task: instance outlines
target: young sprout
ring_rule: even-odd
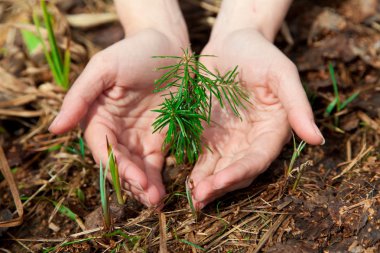
[[[334,93],[334,97],[333,101],[330,102],[326,109],[324,114],[326,118],[328,116],[334,111],[334,108],[336,112],[340,112],[342,110],[347,107],[348,104],[358,97],[359,93],[358,91],[354,93],[345,100],[343,102],[340,100],[340,96],[337,81],[335,76],[335,72],[332,64],[330,61],[329,66],[329,72],[331,77],[333,88]],[[338,125],[338,119],[336,116],[335,121],[336,125]]]
[[[192,200],[192,195],[193,183],[192,181],[188,176],[185,183],[186,189],[186,195],[190,208],[192,212],[192,214],[195,220],[197,219],[197,212]]]
[[[85,157],[85,145],[84,141],[82,137],[79,137],[78,139],[78,143],[75,142],[72,146],[68,146],[64,148],[71,153],[79,155],[84,159]],[[60,148],[59,146],[58,150]]]
[[[51,200],[50,200],[55,207],[58,212],[72,220],[76,222],[82,230],[85,230],[85,226],[83,223],[83,222],[79,216],[75,213],[68,207],[62,204],[63,198],[62,201],[58,202]]]
[[[294,134],[293,136],[293,153],[290,162],[287,172],[287,175],[291,175],[292,172],[294,167],[295,162],[300,155],[300,154],[305,147],[306,146],[306,142],[302,140],[297,146],[296,140]]]
[[[102,162],[100,162],[99,173],[99,182],[100,188],[101,202],[103,214],[103,216],[105,228],[107,231],[111,226],[111,221],[109,204],[108,199],[107,189],[106,180],[106,176],[108,172],[109,166],[106,166],[106,170],[104,172]]]
[[[295,191],[297,188],[301,179],[301,177],[304,171],[307,166],[312,166],[313,164],[313,162],[309,160],[304,163],[300,165],[296,179],[293,184],[292,191]]]
[[[107,146],[108,156],[109,157],[108,164],[110,171],[112,179],[113,186],[116,193],[118,203],[121,205],[125,204],[124,203],[124,199],[123,199],[121,191],[119,174],[118,169],[116,158],[114,154],[113,149],[111,145],[108,141],[108,138],[106,137]]]
[[[79,150],[82,158],[84,159],[85,157],[85,146],[84,141],[82,137],[79,137]]]
[[[209,70],[198,60],[205,55],[195,55],[185,49],[183,57],[173,56],[158,56],[153,58],[171,58],[178,62],[172,65],[158,68],[158,70],[164,70],[165,72],[159,79],[155,81],[155,92],[167,91],[164,95],[165,98],[159,109],[153,111],[159,113],[153,124],[154,132],[161,132],[164,128],[167,129],[165,138],[163,142],[163,150],[169,150],[172,155],[176,158],[177,163],[181,164],[186,163],[194,164],[197,160],[202,150],[202,136],[204,129],[204,123],[209,126],[211,119],[212,99],[215,98],[223,109],[226,103],[236,117],[240,117],[239,108],[245,108],[245,103],[249,101],[249,97],[236,80],[238,75],[237,67],[223,75],[213,73]]]
[[[40,0],[40,4],[43,16],[44,25],[47,31],[48,38],[49,50],[45,42],[41,32],[41,28],[40,21],[35,12],[33,14],[33,20],[36,27],[38,37],[41,42],[44,54],[54,78],[55,82],[65,90],[69,89],[69,76],[71,60],[69,46],[67,46],[63,54],[63,59],[59,48],[57,44],[55,35],[53,29],[53,23],[52,16],[47,9],[46,0]]]

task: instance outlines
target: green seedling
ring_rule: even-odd
[[[94,239],[98,239],[95,237],[90,237],[88,238],[80,239],[68,242],[61,243],[60,245],[52,247],[47,248],[43,250],[43,253],[47,253],[55,251],[59,252],[59,249],[63,247],[75,244],[78,244],[83,242],[90,241]]]
[[[141,237],[139,236],[132,236],[127,234],[121,230],[119,229],[117,229],[113,231],[105,234],[104,237],[112,238],[112,237],[116,236],[120,236],[127,240],[130,247],[132,248],[140,241]]]
[[[297,188],[301,179],[301,177],[304,171],[307,166],[311,166],[312,164],[312,162],[310,161],[306,161],[306,162],[300,165],[297,175],[296,179],[293,184],[292,191],[295,191]]]
[[[329,66],[329,71],[332,82],[334,94],[334,99],[329,104],[326,109],[324,114],[325,116],[326,117],[332,114],[334,111],[338,113],[339,112],[347,107],[347,105],[357,98],[359,96],[359,92],[354,93],[345,100],[343,101],[340,100],[340,96],[337,81],[335,76],[335,72],[332,64],[330,61]],[[335,122],[337,126],[338,123],[338,119],[339,118],[335,117]]]
[[[99,170],[99,183],[100,187],[101,203],[102,207],[103,215],[105,230],[107,230],[111,228],[111,221],[109,204],[108,199],[107,189],[106,180],[106,176],[108,172],[109,166],[108,167],[107,165],[105,170],[103,170],[103,166],[101,161],[100,163]]]
[[[52,16],[49,12],[45,0],[40,0],[40,4],[42,12],[44,25],[47,31],[48,39],[48,47],[46,44],[42,35],[41,30],[41,26],[39,18],[35,12],[33,14],[33,20],[36,27],[37,33],[37,37],[40,40],[45,57],[51,71],[56,84],[63,88],[66,91],[69,87],[69,76],[71,60],[69,45],[63,52],[59,49],[53,29],[53,20]]]
[[[192,200],[192,193],[193,183],[192,181],[188,176],[185,183],[186,185],[186,195],[191,211],[193,216],[196,221],[197,218],[197,212]]]
[[[80,153],[83,159],[85,156],[85,146],[84,141],[82,137],[79,137],[79,147]]]
[[[112,179],[112,183],[116,194],[117,200],[120,205],[122,205],[124,204],[124,200],[121,191],[120,181],[118,169],[116,158],[114,154],[112,146],[109,143],[107,138],[106,137],[108,156],[109,158],[108,163],[108,167],[109,167]]]
[[[178,164],[188,163],[193,164],[196,162],[202,150],[202,136],[204,129],[202,123],[209,125],[211,121],[211,113],[213,96],[223,109],[227,104],[235,116],[240,117],[239,108],[246,108],[245,104],[249,101],[248,93],[244,91],[236,80],[238,75],[237,67],[223,75],[211,73],[203,64],[199,62],[199,57],[207,57],[204,55],[194,55],[185,49],[183,57],[171,56],[158,56],[153,58],[170,58],[178,62],[176,64],[159,68],[158,69],[166,72],[159,79],[155,81],[155,88],[154,92],[166,92],[163,96],[165,98],[159,109],[153,111],[159,114],[153,124],[153,132],[160,132],[167,129],[166,135],[162,147],[164,151],[168,150],[175,157]]]
[[[60,213],[73,221],[75,221],[81,228],[85,228],[85,227],[81,218],[68,207],[59,202],[53,201],[54,200],[49,200],[55,207],[58,211]]]
[[[301,141],[297,146],[297,143],[294,134],[293,137],[293,153],[290,161],[289,166],[287,170],[287,175],[290,176],[294,168],[294,165],[296,161],[299,157],[302,151],[305,147],[306,146],[306,142],[305,141]]]
[[[58,208],[58,212],[65,216],[74,221],[76,221],[76,220],[78,216],[70,209],[62,204],[59,203],[55,201],[51,201],[55,207],[56,208]]]
[[[66,150],[70,152],[71,153],[79,155],[84,159],[85,157],[85,145],[84,141],[82,137],[79,137],[77,143],[74,142],[74,144],[75,145],[66,147]]]

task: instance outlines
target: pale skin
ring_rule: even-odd
[[[212,119],[213,123],[204,133],[205,140],[214,152],[204,151],[191,173],[194,187],[193,192],[193,199],[196,206],[202,208],[215,199],[231,191],[246,187],[272,163],[291,136],[291,128],[301,138],[311,145],[324,144],[324,139],[314,121],[313,114],[302,86],[295,65],[283,54],[272,43],[291,2],[290,0],[224,0],[210,39],[202,54],[216,55],[216,58],[202,58],[203,63],[210,69],[217,69],[222,72],[238,65],[243,86],[249,91],[253,104],[243,115],[242,121],[218,107],[213,108]],[[65,97],[61,110],[49,129],[53,133],[60,134],[70,130],[80,122],[83,128],[86,141],[96,161],[107,161],[106,136],[114,147],[119,167],[122,184],[129,194],[148,207],[159,205],[166,193],[162,181],[161,173],[165,155],[161,150],[164,133],[153,135],[151,125],[157,115],[150,110],[157,108],[163,98],[158,94],[153,94],[153,81],[163,73],[153,71],[155,67],[171,64],[170,60],[155,61],[151,56],[164,55],[182,55],[181,48],[187,48],[189,44],[187,29],[177,2],[173,0],[140,1],[128,0],[115,0],[120,19],[127,35],[125,39],[102,51],[93,57]]]

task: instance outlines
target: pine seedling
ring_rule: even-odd
[[[70,51],[68,45],[63,54],[57,44],[55,35],[53,29],[53,20],[52,16],[49,12],[45,0],[40,0],[40,4],[42,12],[44,25],[47,31],[49,49],[45,42],[41,32],[41,26],[40,21],[35,12],[33,14],[33,20],[36,27],[37,32],[37,36],[41,42],[46,61],[48,62],[49,67],[51,71],[56,84],[60,86],[66,91],[69,87],[69,74],[70,70],[71,58]]]
[[[158,56],[153,58],[171,58],[178,62],[172,65],[158,68],[167,72],[155,81],[155,88],[154,92],[164,92],[164,100],[159,109],[153,111],[159,113],[153,124],[153,132],[159,132],[167,127],[167,131],[163,143],[162,147],[164,151],[168,150],[175,157],[178,164],[188,163],[193,165],[197,160],[202,151],[202,136],[204,129],[204,125],[209,125],[211,120],[211,113],[213,97],[222,108],[229,107],[235,116],[240,117],[239,109],[246,108],[246,103],[250,103],[248,94],[239,84],[236,80],[238,75],[237,67],[223,75],[213,73],[204,66],[199,60],[200,57],[206,57],[206,55],[195,55],[187,50],[183,50],[184,55],[182,57],[174,56]]]
[[[104,172],[102,162],[100,162],[99,171],[99,181],[101,200],[102,210],[104,222],[105,229],[108,230],[111,226],[111,221],[109,204],[108,199],[107,189],[106,180],[106,176],[108,172],[109,166],[106,166],[106,168]]]
[[[325,111],[324,116],[326,117],[330,115],[335,110],[337,113],[347,107],[347,105],[357,98],[359,94],[359,92],[354,93],[345,100],[343,102],[340,100],[340,96],[337,81],[335,75],[334,67],[333,66],[331,62],[329,64],[329,71],[332,82],[334,94],[334,99],[330,102]],[[335,124],[338,125],[338,119],[336,116],[335,120]]]
[[[124,199],[123,199],[121,191],[119,174],[118,169],[116,158],[114,154],[113,149],[111,145],[108,141],[108,138],[106,137],[107,146],[108,156],[108,164],[110,171],[112,179],[112,183],[116,194],[117,200],[120,205],[123,205],[124,203]]]

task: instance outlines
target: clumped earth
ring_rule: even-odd
[[[29,55],[21,37],[20,29],[33,29],[26,23],[31,17],[30,1],[0,1],[0,141],[24,203],[24,220],[21,226],[1,230],[0,250],[10,252],[159,252],[210,252],[380,252],[380,246],[380,60],[380,7],[377,0],[318,1],[295,1],[275,42],[297,65],[318,121],[326,138],[326,145],[316,147],[306,146],[297,161],[292,175],[287,177],[285,173],[293,152],[293,145],[286,146],[278,160],[248,188],[229,194],[209,205],[194,219],[186,199],[184,182],[192,168],[174,166],[171,157],[167,158],[164,174],[168,195],[161,213],[144,208],[129,197],[124,208],[115,206],[114,231],[103,231],[96,226],[102,226],[96,213],[90,214],[100,206],[98,171],[87,149],[83,157],[80,152],[80,128],[62,136],[54,136],[46,130],[59,108],[65,93],[55,85],[41,50]],[[123,37],[123,32],[116,19],[111,1],[60,0],[52,11],[56,20],[55,29],[59,43],[65,46],[69,28],[71,37],[72,67],[71,80],[75,79],[93,54]],[[198,52],[207,41],[207,36],[221,1],[181,1],[189,26],[193,49]],[[361,94],[343,110],[328,117],[323,115],[327,106],[334,98],[332,83],[328,68],[329,61],[334,67],[342,101],[357,91]],[[0,220],[9,219],[15,208],[7,181],[0,179]],[[105,16],[92,18],[77,16],[84,13],[109,13]],[[64,206],[76,214],[70,219],[62,210]],[[300,172],[301,176],[296,189],[292,188]]]

